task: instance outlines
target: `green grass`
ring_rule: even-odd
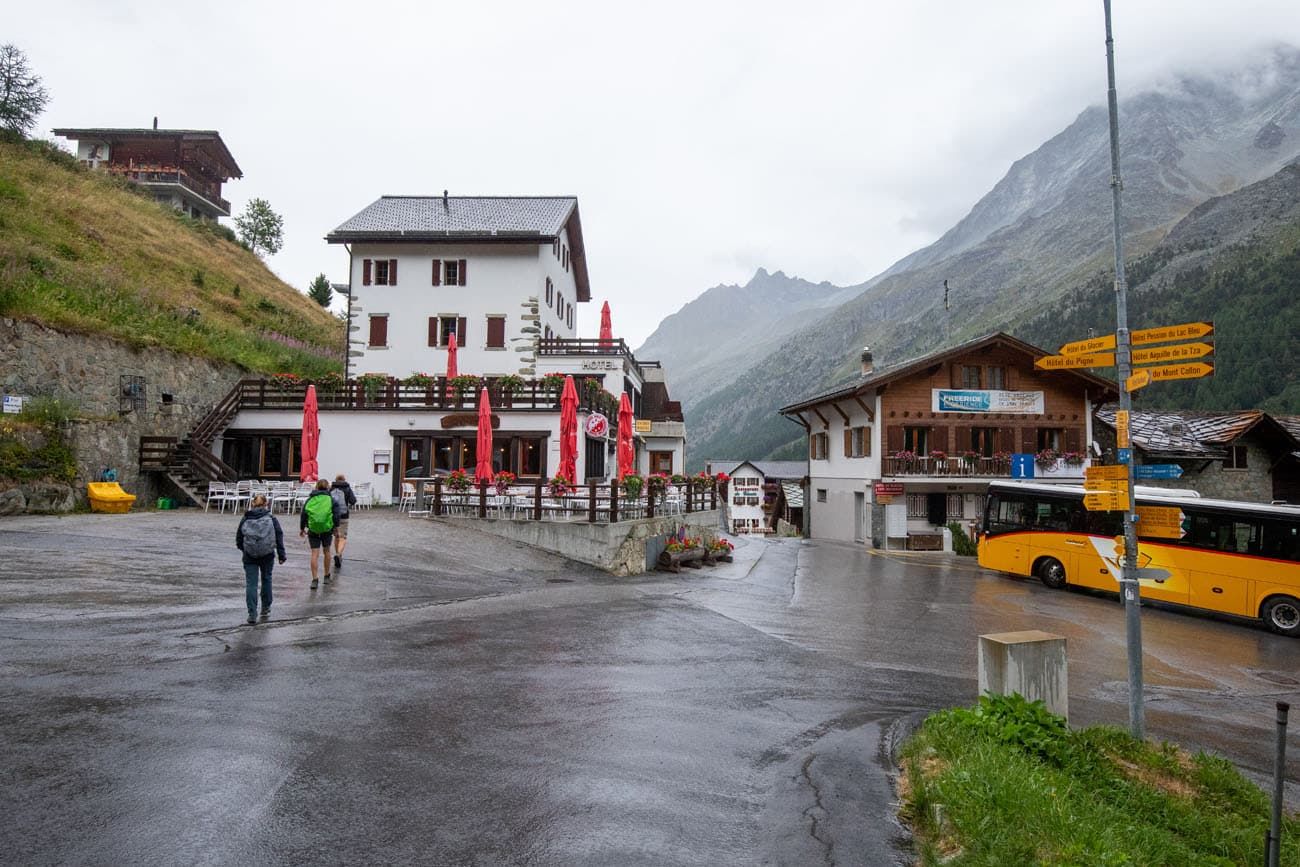
[[[259,258],[231,240],[225,227],[190,219],[139,194],[129,184],[85,169],[39,142],[0,141],[0,315],[37,321],[65,331],[106,335],[141,348],[155,346],[235,364],[259,373],[289,372],[315,376],[341,371],[342,323],[274,275]],[[287,345],[270,337],[272,333],[309,343],[332,358]]]
[[[1205,754],[1190,755],[1169,744],[1139,743],[1120,730],[1102,727],[1073,731],[1039,704],[1012,697],[984,697],[977,708],[943,711],[930,717],[902,751],[902,815],[914,831],[921,863],[964,865],[1225,865],[1262,863],[1263,840],[1268,826],[1268,797],[1223,759]],[[1282,864],[1300,865],[1300,822],[1293,815],[1285,821]]]

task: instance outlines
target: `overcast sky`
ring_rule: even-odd
[[[301,291],[318,271],[344,282],[347,255],[321,238],[381,194],[574,194],[580,199],[594,299],[580,311],[580,334],[594,335],[601,301],[611,302],[615,332],[638,346],[664,317],[716,283],[746,282],[757,267],[839,284],[862,282],[945,231],[1022,156],[1065,126],[1087,105],[1106,100],[1102,1],[1027,0],[878,3],[652,3],[428,3],[58,1],[9,5],[0,37],[21,47],[53,96],[39,126],[149,126],[218,129],[245,173],[224,189],[237,214],[250,197],[265,197],[286,221],[285,245],[269,265]],[[1300,44],[1300,19],[1294,0],[1117,0],[1115,24],[1120,97],[1174,73],[1234,64],[1274,40]]]

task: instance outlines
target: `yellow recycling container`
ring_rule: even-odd
[[[92,511],[108,513],[125,513],[129,511],[137,496],[124,491],[117,482],[92,482],[87,485],[90,504]]]

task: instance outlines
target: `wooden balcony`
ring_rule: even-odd
[[[627,359],[638,372],[642,379],[641,366],[624,340],[620,338],[603,341],[598,338],[543,338],[538,341],[538,355],[553,357],[619,357]]]
[[[958,457],[935,458],[927,456],[913,459],[886,457],[882,458],[882,477],[988,478],[1011,478],[1011,462],[1009,458],[982,457],[973,459]],[[1078,464],[1067,464],[1059,459],[1053,467],[1035,466],[1035,478],[1068,479],[1082,479],[1088,461]]]
[[[334,385],[316,383],[317,402],[319,410],[477,412],[481,388],[476,386],[462,394],[456,391],[445,378],[438,378],[428,385],[408,385],[397,380],[368,384],[360,379]],[[240,410],[302,410],[307,383],[274,379],[245,379],[238,384],[238,406]],[[559,412],[561,392],[536,381],[525,383],[521,390],[511,392],[503,391],[495,380],[488,379],[489,404],[494,411]],[[579,410],[596,411],[606,414],[612,426],[616,424],[617,406],[606,392],[590,390],[576,377]]]
[[[180,168],[169,166],[154,166],[107,164],[100,167],[104,170],[144,186],[171,185],[178,185],[183,187],[221,211],[224,216],[229,216],[231,209],[230,203],[221,197],[218,186],[197,178]]]

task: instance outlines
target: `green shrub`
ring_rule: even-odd
[[[948,527],[952,535],[952,545],[954,553],[960,556],[976,556],[978,551],[976,542],[969,537],[960,523],[956,522],[950,522]]]
[[[75,418],[81,408],[73,401],[53,397],[39,396],[25,401],[19,419],[37,424],[46,431],[53,431]]]

